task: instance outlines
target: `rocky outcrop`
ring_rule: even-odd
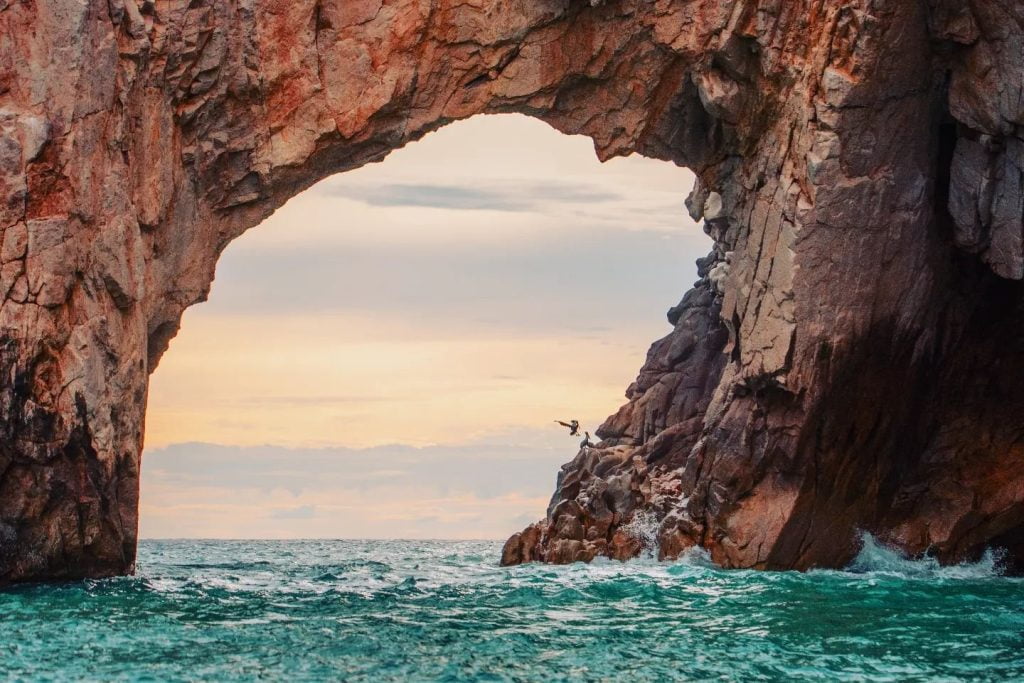
[[[1022,237],[1023,11],[1017,2],[872,0],[635,0],[448,3],[443,0],[0,0],[0,582],[119,574],[132,570],[136,540],[139,464],[147,382],[188,306],[205,298],[223,246],[316,180],[372,161],[452,120],[489,112],[524,112],[567,132],[590,135],[600,158],[636,152],[692,167],[700,181],[688,205],[716,241],[697,286],[670,315],[675,330],[654,347],[622,410],[599,430],[605,441],[564,468],[547,520],[510,540],[503,559],[563,561],[638,553],[637,512],[654,523],[665,556],[699,543],[723,566],[786,567],[835,566],[849,559],[857,530],[869,530],[910,551],[933,549],[946,561],[967,557],[993,542],[1024,558],[1024,478],[1021,435]]]
[[[675,331],[654,346],[624,407],[597,432],[606,440],[564,467],[546,519],[506,543],[502,562],[587,560],[599,555],[629,557],[640,549],[636,520],[654,514],[661,557],[674,557],[695,544],[707,548],[716,562],[727,567],[796,568],[843,565],[857,552],[859,531],[868,531],[911,553],[934,552],[943,562],[970,559],[990,545],[1005,548],[1011,570],[1024,561],[1024,426],[1021,422],[1022,271],[1024,11],[1017,3],[874,3],[860,5],[759,8],[757,29],[733,31],[734,47],[709,51],[710,69],[691,76],[701,107],[717,134],[709,164],[697,163],[701,182],[688,204],[716,241],[716,253],[700,265],[703,280],[669,316]],[[776,42],[797,26],[811,39],[803,45]],[[754,85],[738,65],[756,61]],[[786,75],[770,80],[775,57]]]
[[[708,275],[716,266],[714,253],[699,263],[700,281],[668,315],[674,332],[653,345],[638,379],[626,392],[630,402],[597,430],[603,441],[598,447],[583,448],[574,460],[562,467],[545,522],[538,523],[508,540],[503,551],[503,565],[532,561],[566,563],[604,555],[619,559],[630,558],[658,543],[652,532],[685,505],[690,488],[683,486],[682,471],[702,432],[710,398],[722,375],[728,356],[723,352],[728,340],[728,330],[720,318],[721,298]]]

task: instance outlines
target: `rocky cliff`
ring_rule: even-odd
[[[223,246],[316,180],[372,161],[450,121],[485,112],[523,112],[565,131],[590,135],[601,158],[636,152],[690,166],[700,179],[688,205],[716,241],[697,285],[670,314],[674,332],[654,346],[624,408],[600,429],[604,442],[564,468],[547,519],[509,540],[504,561],[566,561],[637,553],[639,544],[627,528],[639,511],[654,521],[666,557],[699,543],[723,566],[777,568],[841,565],[851,556],[857,531],[868,530],[912,552],[931,549],[950,562],[997,544],[1024,559],[1024,388],[1024,296],[1024,8],[1013,0],[496,0],[0,0],[0,582],[120,574],[133,569],[137,525],[138,479],[147,382],[188,306],[205,298]]]

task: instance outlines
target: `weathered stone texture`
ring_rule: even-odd
[[[623,408],[599,430],[605,441],[565,466],[547,519],[509,541],[504,561],[588,559],[600,553],[625,558],[641,550],[628,524],[640,510],[657,522],[665,556],[699,543],[723,566],[796,567],[843,564],[854,550],[857,530],[869,530],[912,552],[932,548],[946,561],[970,556],[992,541],[1024,558],[1024,467],[1021,457],[1022,355],[1024,13],[1017,1],[799,0],[554,0],[447,3],[443,0],[0,0],[0,581],[123,574],[134,562],[143,417],[148,378],[177,330],[183,309],[206,297],[218,255],[227,243],[318,179],[371,162],[451,121],[486,112],[522,112],[544,119],[563,132],[589,134],[601,159],[635,151],[692,167],[700,179],[688,206],[716,242],[696,288],[669,314],[674,331],[655,345]]]

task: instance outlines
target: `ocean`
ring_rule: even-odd
[[[999,576],[997,559],[990,556],[975,564],[943,569],[930,560],[908,561],[867,538],[864,549],[849,570],[775,573],[717,570],[698,552],[670,564],[643,558],[625,563],[601,561],[589,565],[497,567],[500,545],[494,542],[354,541],[142,541],[137,576],[59,585],[24,585],[0,591],[0,680],[244,681],[412,681],[925,680],[1004,680],[1024,678],[1024,580]]]

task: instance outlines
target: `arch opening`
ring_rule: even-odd
[[[650,341],[671,331],[663,313],[686,291],[710,242],[682,207],[694,176],[671,163],[635,156],[599,163],[589,138],[563,135],[538,120],[511,114],[479,116],[454,123],[374,164],[328,178],[290,201],[257,229],[237,240],[222,256],[209,303],[189,309],[180,332],[151,379],[141,497],[140,537],[304,537],[503,538],[542,515],[557,468],[575,452],[576,443],[551,423],[554,418],[577,418],[592,430],[622,403],[622,390],[634,377]]]

